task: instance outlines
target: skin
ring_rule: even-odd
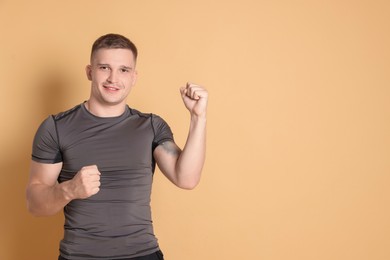
[[[167,178],[178,187],[185,189],[192,189],[196,187],[200,180],[202,168],[205,160],[206,142],[206,117],[208,97],[207,90],[198,85],[188,83],[179,90],[184,104],[190,115],[190,127],[186,143],[182,151],[174,142],[169,141],[158,146],[154,151],[154,157],[160,169]],[[126,110],[127,98],[137,79],[136,63],[132,51],[125,49],[100,49],[93,55],[90,65],[86,66],[86,74],[91,83],[90,97],[85,104],[86,108],[93,114],[100,117],[113,117],[121,115]],[[79,170],[73,179],[61,183],[57,182],[63,163],[47,164],[31,161],[30,172],[30,178],[26,189],[27,205],[30,212],[36,216],[47,216],[55,214],[60,211],[71,201],[75,199],[85,199],[99,192],[100,188],[100,172],[96,165],[86,165]]]

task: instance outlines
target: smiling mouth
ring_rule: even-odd
[[[108,90],[111,91],[118,91],[119,89],[119,88],[112,86],[108,86],[104,85],[103,87]]]

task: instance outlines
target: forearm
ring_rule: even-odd
[[[160,169],[168,179],[178,187],[186,189],[193,189],[199,183],[205,159],[206,147],[206,116],[208,97],[208,92],[202,87],[193,84],[187,83],[188,84],[180,89],[181,95],[185,106],[189,111],[191,116],[189,132],[186,143],[182,151],[174,142],[165,142],[158,146],[154,151],[154,156]]]
[[[176,164],[176,172],[178,183],[184,188],[192,189],[199,183],[203,166],[205,161],[206,147],[206,118],[202,117],[192,116],[191,119],[189,132],[186,143],[180,155]]]
[[[67,195],[66,191],[66,187],[67,183],[63,182],[65,183],[60,184],[56,184],[52,186],[37,183],[28,185],[30,186],[27,189],[27,205],[29,212],[35,216],[48,216],[53,215],[57,213],[63,209],[70,201],[70,199]]]

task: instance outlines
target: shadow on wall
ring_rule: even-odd
[[[63,218],[61,213],[51,217],[34,217],[27,212],[25,197],[25,190],[28,179],[31,154],[32,139],[38,126],[43,119],[49,115],[57,112],[63,110],[65,100],[62,95],[65,91],[66,87],[65,81],[59,77],[60,73],[46,73],[45,77],[38,81],[32,87],[37,91],[33,91],[34,95],[29,97],[34,105],[34,109],[22,108],[23,113],[19,117],[15,128],[15,132],[14,136],[18,136],[18,140],[14,142],[17,147],[11,151],[18,151],[11,154],[7,152],[1,160],[0,169],[3,177],[1,183],[0,196],[3,207],[1,219],[2,225],[0,239],[2,249],[0,251],[0,259],[10,260],[37,259],[57,259],[58,253],[59,241],[62,235]],[[1,148],[6,150],[6,147]]]

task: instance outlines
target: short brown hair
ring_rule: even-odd
[[[102,36],[97,39],[94,43],[92,47],[91,54],[91,61],[94,54],[97,50],[105,48],[108,49],[129,49],[133,54],[135,62],[137,60],[138,52],[137,48],[134,43],[127,38],[119,34],[115,34],[111,33]]]

